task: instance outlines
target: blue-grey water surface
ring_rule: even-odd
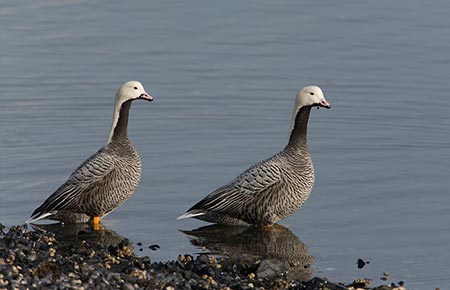
[[[316,171],[316,183],[307,205],[281,223],[305,243],[314,259],[315,274],[344,282],[360,277],[372,278],[378,284],[384,271],[391,273],[389,282],[405,281],[408,289],[450,288],[450,196],[449,192],[450,122],[450,2],[446,1],[271,1],[63,1],[38,1],[7,1],[0,6],[0,127],[0,222],[9,225],[21,224],[40,203],[65,180],[75,167],[105,143],[109,133],[115,92],[124,81],[138,78],[155,98],[154,103],[134,102],[130,117],[129,134],[141,156],[143,164],[142,180],[134,196],[102,221],[105,226],[136,243],[161,245],[161,250],[151,251],[145,247],[141,253],[155,261],[173,259],[179,254],[199,252],[178,229],[191,230],[207,224],[196,220],[175,221],[176,217],[209,192],[229,181],[252,164],[277,152],[286,145],[294,97],[298,89],[309,84],[320,84],[333,109],[312,111],[309,129],[309,145]],[[356,269],[357,258],[371,261],[362,269]]]

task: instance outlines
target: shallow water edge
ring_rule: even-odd
[[[59,289],[113,288],[130,289],[304,289],[308,290],[329,289],[339,290],[360,288],[371,289],[407,289],[400,285],[380,285],[373,288],[369,288],[370,280],[359,278],[348,284],[332,282],[322,277],[314,277],[311,267],[314,259],[307,251],[307,247],[286,228],[282,226],[276,226],[271,230],[267,231],[249,227],[234,227],[208,226],[185,232],[194,244],[206,252],[195,255],[180,254],[176,260],[164,262],[152,262],[149,256],[142,256],[135,253],[136,246],[141,247],[141,243],[134,245],[126,238],[103,226],[98,230],[93,230],[87,225],[75,225],[63,226],[59,224],[32,226],[12,226],[7,230],[0,223],[0,287],[13,288],[17,289],[55,287]],[[153,245],[154,250],[158,250],[159,245]],[[222,235],[226,229],[228,235]]]

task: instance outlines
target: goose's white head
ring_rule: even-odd
[[[149,101],[153,101],[153,97],[148,93],[145,90],[142,84],[138,81],[128,81],[121,86],[118,90],[116,94],[115,105],[112,124],[108,140],[108,144],[112,139],[114,133],[114,129],[119,121],[120,112],[124,103],[135,100],[140,99]]]
[[[316,86],[307,86],[302,89],[297,93],[295,101],[295,105],[294,110],[297,112],[301,107],[310,106],[324,107],[328,109],[332,107],[331,106],[326,100],[322,91],[320,87]]]
[[[145,90],[142,84],[138,81],[129,81],[125,83],[119,88],[119,89],[116,94],[116,105],[120,105],[127,101],[132,100],[141,99],[149,101],[153,101],[153,97],[145,91]]]
[[[306,107],[323,107],[329,109],[332,107],[327,101],[324,96],[323,92],[320,87],[316,86],[306,86],[299,91],[296,96],[295,101],[292,117],[291,129],[290,131],[291,133],[294,127],[297,114],[301,108]]]

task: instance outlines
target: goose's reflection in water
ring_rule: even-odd
[[[56,239],[64,246],[79,246],[86,242],[91,245],[101,245],[107,247],[111,246],[116,247],[126,238],[100,224],[99,230],[93,230],[91,225],[85,223],[73,224],[54,223],[52,224],[33,224],[31,225],[34,230],[38,232],[50,232],[54,234]]]
[[[182,232],[189,236],[191,243],[197,247],[208,250],[210,254],[223,256],[224,260],[221,263],[235,263],[237,260],[254,263],[258,261],[271,260],[275,260],[280,264],[284,266],[280,269],[289,279],[308,280],[312,277],[313,271],[312,266],[314,261],[314,257],[308,253],[307,246],[298,239],[290,230],[283,226],[279,225],[275,225],[270,228],[263,228],[240,226],[229,226],[211,225],[188,231],[183,230]]]

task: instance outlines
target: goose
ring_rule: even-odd
[[[332,106],[327,102],[321,89],[317,86],[307,86],[300,90],[296,95],[288,144],[282,151],[267,159],[259,162],[249,168],[229,183],[215,190],[190,208],[176,219],[194,218],[213,223],[227,225],[243,225],[270,226],[297,211],[306,201],[312,189],[314,182],[314,170],[312,162],[307,146],[307,124],[312,107],[323,107],[328,109]]]
[[[57,188],[31,215],[30,219],[25,222],[30,223],[43,219],[57,220],[66,223],[85,223],[91,221],[97,229],[102,218],[125,202],[134,192],[140,180],[141,172],[141,159],[128,137],[127,130],[129,112],[132,101],[140,99],[153,102],[153,97],[146,92],[142,84],[137,81],[128,81],[119,88],[116,94],[112,125],[107,142],[103,147],[77,167],[64,184]]]

